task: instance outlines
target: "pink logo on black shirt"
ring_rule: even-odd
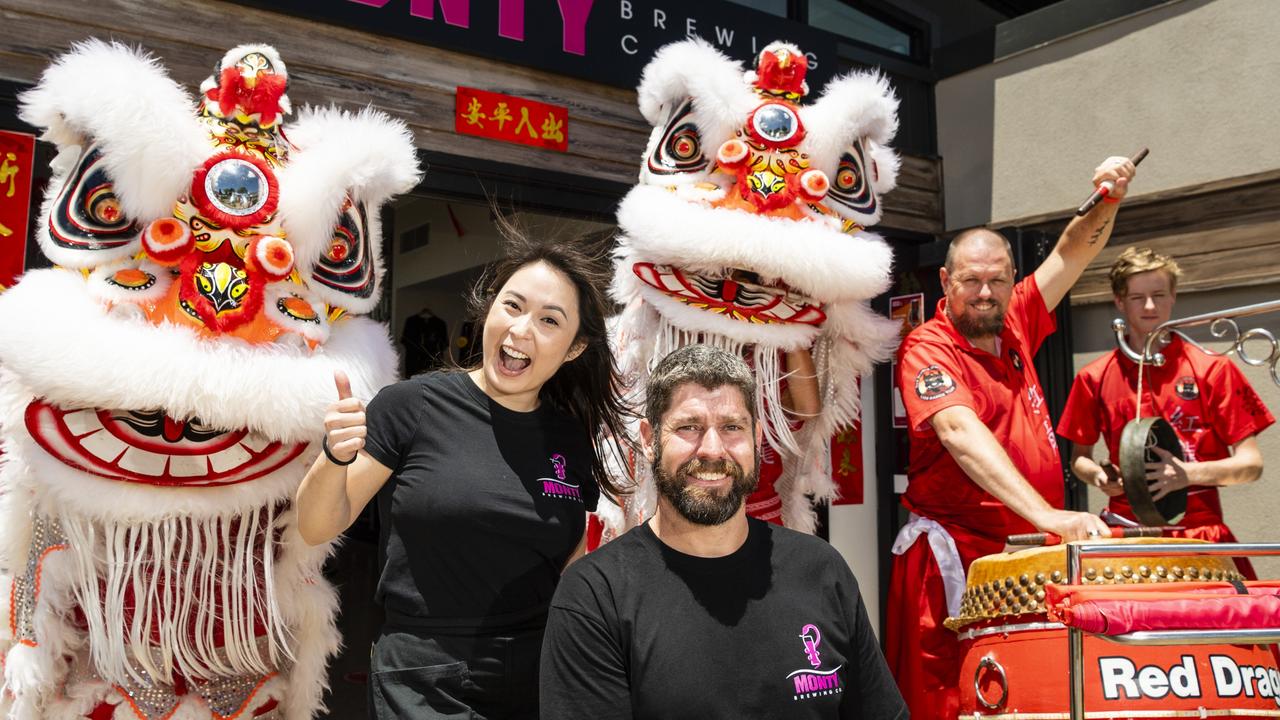
[[[566,481],[567,474],[566,470],[567,462],[563,455],[557,453],[552,455],[550,459],[556,479],[545,478],[541,479],[544,496],[582,501],[580,487]]]
[[[793,683],[793,702],[817,697],[837,694],[843,691],[838,673],[842,665],[829,670],[822,670],[821,655],[819,648],[822,637],[818,627],[813,624],[806,624],[802,628],[799,636],[805,656],[811,667],[794,671],[787,676]]]

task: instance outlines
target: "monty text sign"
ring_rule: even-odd
[[[689,37],[701,37],[726,54],[749,65],[759,50],[774,40],[786,40],[799,46],[809,56],[809,86],[819,87],[837,71],[836,35],[723,0],[505,0],[236,0],[241,3],[359,30],[482,56],[621,87],[634,87],[644,66],[660,46]]]

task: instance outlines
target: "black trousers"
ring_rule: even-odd
[[[538,720],[538,671],[543,628],[489,635],[452,635],[400,627],[384,627],[373,647],[369,688],[370,717],[379,720],[410,718],[417,720]]]

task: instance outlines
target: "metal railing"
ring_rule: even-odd
[[[1130,545],[1093,544],[1087,545],[1072,543],[1067,545],[1067,582],[1072,585],[1078,585],[1081,577],[1081,566],[1084,557],[1111,558],[1131,556],[1156,557],[1197,555],[1202,556],[1280,556],[1280,543],[1175,543],[1156,545],[1142,544]],[[1130,645],[1155,645],[1236,643],[1257,644],[1280,643],[1280,627],[1270,628],[1207,630],[1142,631],[1111,636],[1092,635],[1115,643]],[[1085,720],[1083,630],[1068,626],[1070,720]]]
[[[1113,319],[1112,326],[1118,349],[1126,357],[1139,365],[1136,418],[1141,417],[1141,406],[1143,370],[1148,364],[1160,368],[1165,362],[1164,354],[1152,351],[1163,343],[1175,332],[1184,340],[1210,355],[1236,355],[1245,364],[1256,367],[1268,367],[1273,381],[1280,387],[1280,340],[1266,328],[1240,329],[1236,319],[1280,311],[1280,299],[1166,321],[1147,334],[1141,353],[1130,347],[1127,341],[1127,325],[1122,318]],[[1179,331],[1180,329],[1208,325],[1210,333],[1215,340],[1228,342],[1230,346],[1225,352],[1219,352],[1208,348]],[[1263,343],[1267,350],[1265,356],[1250,354],[1245,346],[1250,343]]]

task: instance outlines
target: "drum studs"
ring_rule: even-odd
[[[1192,566],[1186,569],[1187,575],[1190,579],[1194,580],[1198,579],[1200,575],[1200,569],[1196,566]]]
[[[1006,577],[1004,581],[1004,587],[1010,589],[1014,586],[1014,582],[1012,577]]]
[[[1056,583],[1060,583],[1062,581],[1063,575],[1062,571],[1058,570],[1053,570],[1051,577],[1052,582]]]
[[[1044,589],[1038,590],[1035,594],[1034,598],[1036,603],[1040,603],[1044,602],[1046,595]]]
[[[1121,575],[1125,578],[1131,578],[1133,574],[1132,568],[1126,565],[1121,567]]]
[[[1091,582],[1095,580],[1097,576],[1097,572],[1096,568],[1090,567],[1085,572],[1085,580]]]
[[[1146,578],[1150,576],[1151,572],[1149,568],[1143,564],[1138,567],[1138,573],[1141,577]]]
[[[1155,575],[1162,579],[1166,578],[1167,574],[1166,568],[1158,564],[1155,568]]]
[[[1043,586],[1046,581],[1046,576],[1042,573],[1037,573],[1035,576],[1035,584],[1039,586]]]
[[[1112,580],[1115,576],[1115,572],[1112,567],[1106,565],[1103,569],[1103,576],[1108,580]]]
[[[1183,568],[1175,565],[1171,569],[1171,574],[1174,579],[1180,580],[1183,578],[1184,574]]]
[[[1031,579],[1026,574],[1022,574],[1019,578],[1019,584],[1024,587],[1028,585]]]

